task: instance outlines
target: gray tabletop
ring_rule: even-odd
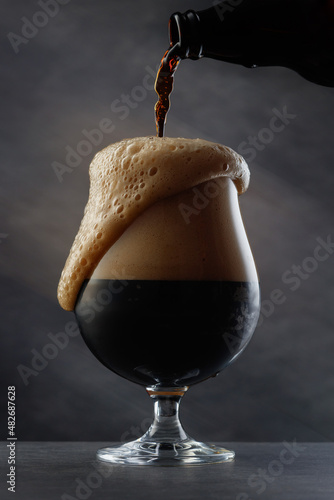
[[[95,450],[107,443],[83,442],[17,442],[15,449],[16,468],[15,495],[8,491],[5,478],[9,471],[8,458],[10,449],[6,443],[1,443],[1,486],[0,495],[1,499],[13,498],[21,500],[39,499],[48,500],[58,499],[65,500],[96,498],[100,500],[151,499],[194,500],[198,499],[241,500],[253,500],[259,498],[263,500],[334,500],[334,443],[300,443],[292,441],[279,443],[229,443],[224,445],[236,452],[236,458],[233,462],[204,466],[168,467],[150,467],[111,465],[98,463],[95,458]]]

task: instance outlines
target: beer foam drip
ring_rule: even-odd
[[[140,137],[142,138],[125,139],[109,146],[96,154],[90,166],[90,187],[89,198],[79,230],[74,241],[61,276],[58,288],[58,301],[65,310],[73,310],[79,292],[84,280],[89,278],[104,255],[136,218],[145,210],[158,201],[186,190],[204,182],[222,176],[230,177],[234,182],[239,194],[245,192],[249,183],[249,171],[246,163],[242,157],[226,146],[199,139]]]

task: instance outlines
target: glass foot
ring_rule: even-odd
[[[138,465],[173,466],[219,463],[233,460],[235,453],[220,447],[199,442],[189,438],[177,443],[169,443],[145,441],[144,437],[137,440],[119,446],[117,445],[101,449],[97,451],[97,458],[102,461],[119,464]]]
[[[168,388],[158,387],[146,387],[147,392],[154,401],[154,420],[147,432],[139,439],[121,445],[117,445],[98,450],[97,455],[98,459],[103,461],[120,464],[137,465],[149,465],[174,466],[219,463],[233,460],[235,455],[233,451],[196,441],[189,437],[183,429],[179,419],[179,402],[189,387]]]

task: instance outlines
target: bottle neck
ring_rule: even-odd
[[[176,12],[170,17],[169,24],[169,32],[170,44],[174,53],[182,59],[188,58],[193,59],[199,59],[202,55],[202,42],[200,34],[201,29],[199,16],[194,10],[189,10],[184,13]]]
[[[306,37],[307,26],[305,24],[305,18],[308,14],[309,4],[315,2],[304,0],[287,0],[290,5],[290,10],[286,0],[239,0],[234,6],[225,0],[207,9],[197,12],[189,10],[184,13],[177,12],[172,15],[169,22],[169,31],[170,43],[174,53],[182,59],[188,58],[195,59],[207,57],[235,62],[249,66],[275,64],[274,59],[280,56],[287,46],[293,51],[300,41],[301,36]],[[301,3],[304,3],[303,8],[299,8]]]

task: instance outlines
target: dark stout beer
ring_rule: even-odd
[[[178,386],[195,384],[217,374],[231,362],[244,349],[251,337],[257,321],[259,308],[259,283],[210,281],[157,281],[145,280],[121,281],[93,279],[85,282],[79,295],[75,311],[76,316],[83,338],[92,352],[106,367],[129,380],[142,385]]]

